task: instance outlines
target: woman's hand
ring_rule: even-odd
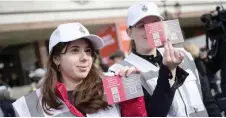
[[[125,76],[127,77],[133,73],[140,73],[140,72],[137,68],[133,67],[130,67],[126,66],[121,69],[115,72],[116,75]]]
[[[181,52],[175,49],[172,45],[171,41],[167,41],[164,45],[164,49],[165,49],[163,56],[163,64],[168,67],[171,71],[174,71],[177,67],[180,63],[181,64],[184,58],[184,54]]]

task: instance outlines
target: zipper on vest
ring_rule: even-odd
[[[184,103],[186,116],[189,117],[188,113],[187,112],[187,108],[185,102],[179,89],[178,87],[178,91],[183,102]]]

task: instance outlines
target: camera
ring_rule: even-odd
[[[218,6],[216,9],[216,11],[208,14],[203,14],[205,15],[201,16],[201,20],[204,24],[205,22],[206,31],[207,35],[210,39],[211,40],[220,39],[218,38],[223,38],[225,37],[226,29],[225,31],[226,21],[226,10],[222,9]]]
[[[216,11],[210,12],[212,13],[205,14],[201,16],[201,21],[205,24],[206,34],[206,48],[209,52],[208,51],[208,56],[210,59],[216,56],[218,52],[220,46],[219,46],[221,41],[219,40],[225,40],[226,34],[226,9],[225,11],[223,7],[222,8],[218,6],[216,7]],[[211,41],[211,45],[209,45],[209,40]]]

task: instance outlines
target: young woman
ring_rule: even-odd
[[[117,71],[125,73],[126,69],[122,70],[116,70],[119,68],[127,66],[139,69],[141,72],[141,77],[144,94],[144,97],[137,98],[129,101],[124,102],[119,105],[124,106],[131,107],[131,112],[127,112],[127,115],[131,115],[131,113],[138,111],[143,115],[146,111],[147,116],[163,117],[168,116],[186,117],[191,116],[201,116],[203,117],[208,116],[206,109],[202,101],[202,93],[200,87],[199,77],[194,62],[189,54],[183,49],[174,49],[170,41],[165,43],[163,48],[154,48],[149,46],[146,34],[144,25],[147,24],[163,20],[163,18],[160,14],[160,10],[156,4],[150,2],[148,3],[138,3],[132,6],[128,9],[127,20],[127,31],[128,35],[132,40],[132,53],[128,56],[121,63],[116,64],[109,68],[112,71]],[[180,67],[177,65],[181,64]]]
[[[103,47],[103,42],[99,37],[94,35],[90,35],[87,29],[79,23],[71,23],[59,25],[57,29],[53,32],[50,38],[49,45],[49,56],[47,69],[47,73],[41,88],[27,95],[20,98],[15,102],[13,104],[17,116],[29,117],[32,116],[38,117],[49,116],[61,116],[65,117],[72,116],[95,116],[99,117],[104,116],[147,116],[146,111],[142,111],[144,107],[144,101],[140,98],[133,99],[119,104],[112,105],[108,105],[104,98],[104,94],[103,87],[99,71],[95,68],[94,63],[96,56],[94,50]],[[173,60],[169,58],[171,53],[173,49],[167,42],[165,46],[167,51],[163,57],[164,63],[167,66],[162,66],[159,72],[160,73],[159,78],[161,80],[166,80],[170,79],[166,76],[170,72],[169,68],[173,70],[180,64],[183,59],[182,54],[177,54],[177,56],[172,56],[177,60]],[[115,74],[119,74],[122,76],[127,76],[134,72],[140,71],[133,67],[124,67],[117,70]],[[131,112],[131,104],[133,107],[134,112]],[[165,86],[162,83],[161,86]]]
[[[89,34],[88,30],[84,26],[79,23],[70,23],[66,24],[59,25],[57,29],[53,32],[50,38],[49,45],[49,56],[47,68],[47,72],[46,77],[41,88],[19,99],[13,103],[14,108],[18,116],[28,117],[33,116],[62,116],[66,117],[71,116],[116,116],[120,116],[120,112],[115,105],[108,105],[104,98],[104,94],[101,77],[100,76],[99,70],[96,69],[94,62],[96,58],[95,49],[99,49],[104,45],[102,41],[98,36]]]

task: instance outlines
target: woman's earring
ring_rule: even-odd
[[[57,69],[60,73],[60,65],[61,64],[57,65]]]

